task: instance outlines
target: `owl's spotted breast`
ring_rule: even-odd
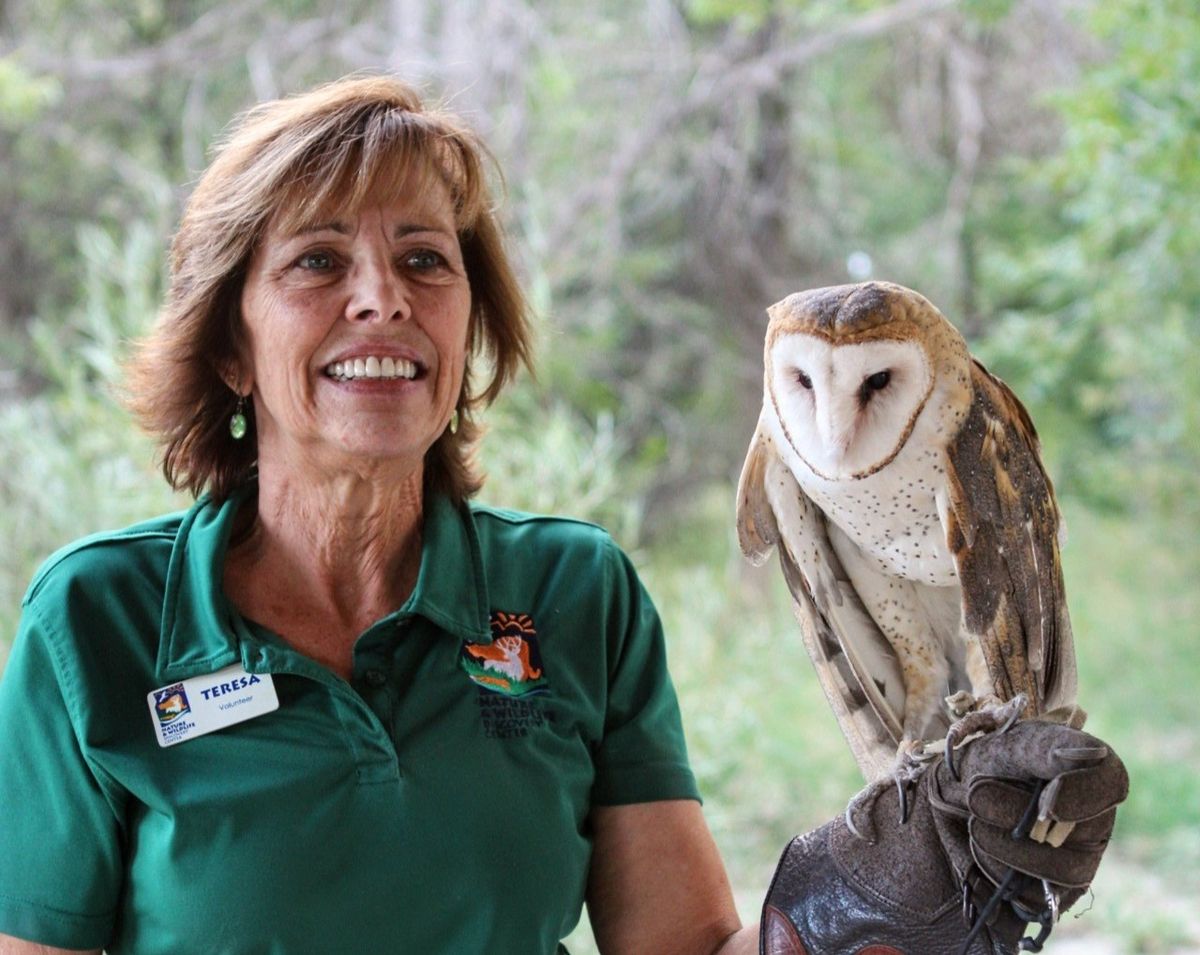
[[[812,499],[882,573],[933,586],[950,586],[958,583],[958,572],[938,513],[937,494],[946,492],[944,470],[930,460],[917,467],[894,466],[853,484],[815,481],[804,489]]]

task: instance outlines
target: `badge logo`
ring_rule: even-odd
[[[531,615],[492,611],[490,622],[493,640],[488,644],[464,643],[460,656],[460,664],[471,680],[482,689],[515,699],[523,699],[543,694],[549,691],[549,683],[544,673],[535,627]]]
[[[183,683],[180,683],[154,691],[153,695],[155,711],[160,725],[166,725],[191,712],[187,694]]]

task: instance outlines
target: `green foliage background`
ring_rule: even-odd
[[[523,382],[493,410],[483,455],[491,476],[484,497],[502,505],[573,514],[603,522],[634,555],[664,616],[693,759],[746,918],[754,917],[777,853],[789,836],[837,813],[860,782],[800,645],[776,568],[750,569],[738,555],[732,528],[733,487],[759,404],[762,309],[791,290],[875,275],[922,289],[966,332],[974,351],[1015,388],[1037,421],[1071,534],[1063,556],[1090,729],[1112,742],[1129,763],[1134,785],[1087,916],[1059,929],[1090,952],[1200,952],[1200,743],[1194,687],[1200,683],[1200,111],[1200,9],[1190,0],[800,3],[793,0],[570,3],[325,4],[316,0],[263,0],[245,5],[147,0],[11,1],[0,8],[0,533],[0,666],[32,571],[54,548],[82,534],[186,504],[156,474],[154,450],[132,427],[115,399],[128,342],[151,322],[162,291],[165,242],[207,147],[236,109],[362,67],[396,69],[469,114],[492,143],[507,175],[506,216],[541,328],[538,384]],[[569,942],[576,953],[592,948],[585,925]]]

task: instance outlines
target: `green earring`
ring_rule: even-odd
[[[457,434],[459,426],[459,412],[456,407],[452,412],[449,422],[449,430],[452,435]]]
[[[239,395],[236,407],[234,412],[230,419],[229,426],[229,432],[233,439],[239,441],[245,437],[248,428],[247,421],[245,414],[245,396]]]

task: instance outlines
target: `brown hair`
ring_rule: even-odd
[[[444,433],[425,455],[425,490],[447,493],[458,503],[477,492],[483,482],[472,457],[480,431],[471,412],[492,402],[522,364],[530,366],[532,342],[526,303],[507,257],[485,179],[485,164],[495,164],[482,141],[453,114],[424,107],[416,91],[396,79],[380,76],[345,78],[300,95],[257,105],[235,120],[189,199],[171,249],[169,294],[153,328],[140,342],[126,369],[126,402],[140,422],[163,446],[163,472],[171,485],[222,500],[252,475],[256,457],[252,426],[245,440],[234,441],[227,426],[238,399],[226,380],[235,369],[242,339],[240,300],[248,263],[269,222],[278,221],[286,228],[317,221],[332,211],[354,213],[369,197],[395,195],[436,177],[450,189],[472,301],[457,434]],[[482,357],[488,366],[478,389],[473,382],[473,364]]]

